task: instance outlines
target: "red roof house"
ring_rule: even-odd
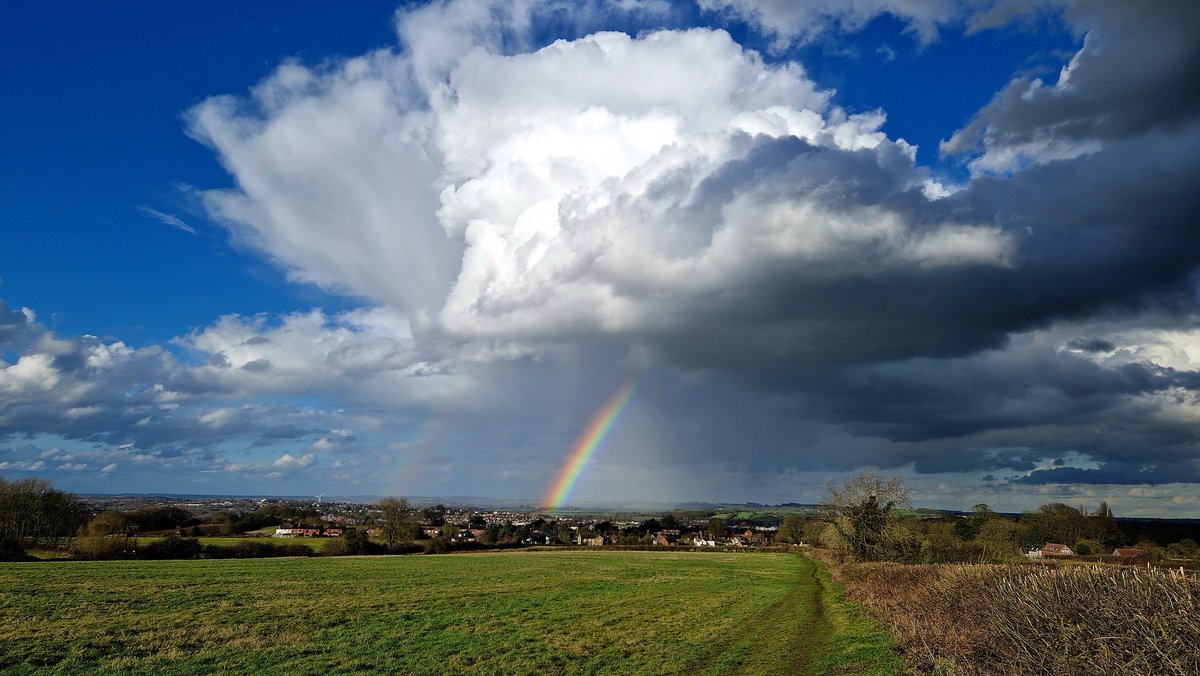
[[[1060,557],[1075,556],[1075,553],[1066,544],[1046,543],[1040,550],[1043,556],[1056,556]]]

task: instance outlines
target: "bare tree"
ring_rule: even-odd
[[[87,520],[87,509],[74,495],[53,488],[50,482],[43,479],[29,478],[10,482],[0,477],[0,539],[36,546],[48,540],[53,541],[70,537],[80,525]]]
[[[882,476],[871,471],[853,476],[839,483],[831,481],[819,509],[820,517],[835,529],[842,547],[857,560],[877,560],[887,558],[889,533],[893,530],[899,516],[899,509],[911,506],[909,492],[901,476],[896,475]]]
[[[1086,510],[1069,506],[1060,502],[1043,504],[1034,512],[1024,514],[1021,519],[1026,531],[1026,540],[1034,544],[1041,544],[1049,542],[1062,543],[1074,547],[1088,531],[1089,522]]]

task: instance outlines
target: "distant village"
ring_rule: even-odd
[[[816,517],[816,505],[790,505],[781,510],[762,505],[747,505],[745,511],[684,510],[654,515],[631,513],[589,514],[577,511],[553,513],[535,508],[485,509],[459,505],[405,504],[405,522],[400,540],[437,541],[454,550],[502,546],[621,546],[760,548],[781,544],[798,545],[819,544],[824,526]],[[125,496],[89,499],[96,511],[116,510],[131,514],[164,509],[186,510],[195,525],[175,528],[175,534],[186,536],[231,536],[272,538],[275,542],[356,536],[375,541],[387,540],[387,520],[376,505],[359,502],[268,498],[234,498],[184,499]],[[1131,562],[1146,557],[1146,548],[1129,544],[1117,544],[1103,550],[1096,542],[1080,551],[1071,544],[1057,542],[1027,543],[1018,553],[1029,559],[1063,559],[1089,556]],[[960,534],[979,515],[946,513],[923,509],[918,517],[933,532],[938,522]],[[1186,520],[1174,526],[1180,533],[1160,537],[1168,543],[1182,535],[1192,535],[1199,525]],[[1139,527],[1162,530],[1168,525],[1154,522]],[[1140,528],[1128,523],[1125,528]]]
[[[444,538],[454,544],[513,542],[531,546],[566,545],[586,546],[635,545],[706,547],[759,547],[774,544],[778,531],[778,525],[761,525],[743,520],[731,525],[717,524],[706,518],[684,519],[668,515],[657,518],[616,520],[593,517],[573,518],[533,512],[454,510],[435,507],[414,510],[421,538]],[[321,525],[286,522],[277,527],[271,538],[340,537],[357,530],[364,530],[370,538],[383,538],[383,527],[370,525],[371,515],[360,517],[328,512],[320,515]]]
[[[684,511],[659,515],[572,516],[533,509],[480,509],[461,506],[413,505],[409,510],[417,539],[443,538],[454,545],[511,543],[530,546],[565,545],[585,546],[642,545],[701,547],[761,547],[775,544],[782,515],[768,513],[714,518],[710,512]],[[144,496],[89,497],[95,511],[115,510],[128,513],[149,509],[177,508],[186,510],[203,523],[176,529],[178,536],[204,536],[249,534],[281,539],[312,538],[338,538],[359,533],[373,539],[383,539],[385,526],[376,505],[341,501],[306,501],[282,498],[239,498],[179,499]],[[249,528],[259,524],[251,519],[239,524],[236,515],[253,515],[265,512],[285,515],[275,527]]]
[[[0,534],[13,561],[29,557],[120,558],[249,558],[283,556],[443,553],[472,550],[548,546],[755,550],[815,546],[844,558],[914,563],[999,562],[1028,559],[1067,559],[1112,563],[1143,563],[1195,566],[1200,560],[1200,519],[1118,519],[1103,501],[1094,512],[1054,502],[1020,514],[1001,514],[980,503],[967,513],[905,507],[902,511],[871,496],[849,505],[690,504],[667,512],[662,506],[603,511],[572,507],[554,509],[508,504],[432,504],[388,496],[373,502],[289,497],[79,496],[59,491],[43,480],[29,479],[0,485],[6,507],[0,515]]]

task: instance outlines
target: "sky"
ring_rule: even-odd
[[[1023,511],[1054,500],[1091,508],[1106,499],[1119,516],[1200,516],[1200,307],[1197,303],[1200,193],[1200,5],[1184,0],[1156,3],[1038,0],[693,0],[445,0],[429,3],[210,2],[196,5],[51,3],[0,7],[0,410],[0,477],[40,476],[74,492],[472,496],[516,499],[816,502],[827,483],[865,470],[902,474],[922,507]]]

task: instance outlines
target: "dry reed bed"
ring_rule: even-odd
[[[1177,571],[1111,566],[978,565],[915,565],[873,563],[842,566],[838,573],[850,597],[866,606],[895,635],[898,647],[915,670],[945,674],[1101,674],[1116,673],[1200,675],[1200,580]]]

